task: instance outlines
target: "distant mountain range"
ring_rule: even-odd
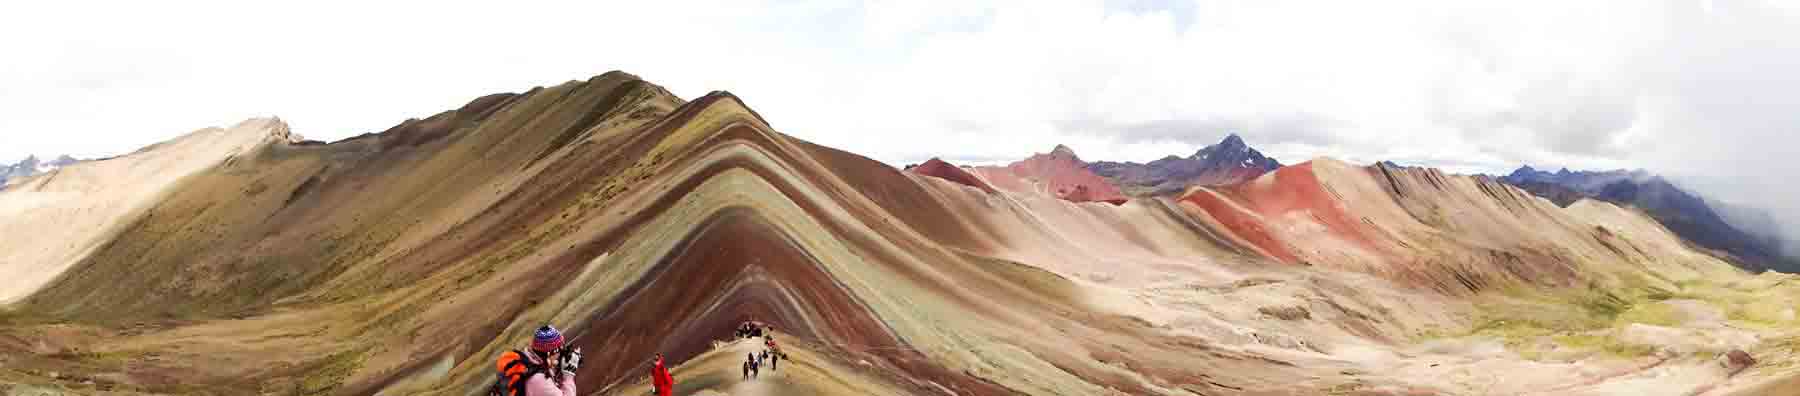
[[[1185,158],[1172,155],[1146,163],[1100,161],[1086,165],[1089,170],[1112,181],[1128,194],[1137,195],[1162,195],[1179,193],[1189,186],[1210,186],[1234,184],[1249,180],[1281,167],[1281,163],[1248,146],[1237,134],[1231,134],[1218,143],[1204,148]]]
[[[1563,168],[1555,172],[1548,172],[1536,169],[1530,166],[1523,166],[1501,179],[1511,183],[1538,182],[1549,183],[1569,188],[1590,195],[1596,195],[1607,186],[1614,183],[1627,180],[1642,183],[1658,177],[1645,170],[1575,171]]]
[[[49,161],[42,161],[35,156],[29,156],[17,163],[6,165],[0,165],[0,186],[4,186],[8,180],[42,174],[80,161],[67,155],[61,155]]]
[[[1784,255],[1782,245],[1784,239],[1767,215],[1752,208],[1733,206],[1728,209],[1677,186],[1662,177],[1643,170],[1571,171],[1565,168],[1552,173],[1524,166],[1499,179],[1565,207],[1581,199],[1595,199],[1639,208],[1679,236],[1703,247],[1731,254],[1740,260],[1747,268],[1788,272],[1800,271],[1800,260]]]

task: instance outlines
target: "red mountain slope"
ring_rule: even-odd
[[[1074,202],[1107,202],[1115,204],[1122,204],[1129,199],[1116,186],[1087,169],[1087,165],[1068,147],[1059,144],[1049,153],[1040,153],[1002,167],[987,166],[975,168],[975,172],[999,188],[1010,191],[1043,193]]]
[[[930,176],[973,187],[992,193],[996,191],[993,187],[978,177],[959,167],[948,163],[937,158],[933,158],[925,162],[908,169],[912,173]]]

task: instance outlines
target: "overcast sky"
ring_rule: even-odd
[[[1770,0],[1405,2],[1019,1],[765,2],[737,0],[705,5],[667,2],[375,2],[34,2],[0,6],[0,162],[66,153],[84,157],[118,154],[196,129],[263,115],[279,115],[303,136],[331,140],[383,129],[407,118],[428,116],[487,93],[517,91],[624,69],[689,98],[719,89],[734,91],[784,132],[898,165],[937,156],[964,162],[1001,162],[1067,143],[1086,159],[1146,161],[1171,154],[1185,155],[1232,132],[1288,164],[1323,155],[1361,163],[1383,160],[1442,167],[1457,172],[1505,172],[1521,164],[1582,169],[1643,167],[1713,189],[1713,195],[1799,212],[1800,188],[1789,186],[1800,148],[1800,2]]]

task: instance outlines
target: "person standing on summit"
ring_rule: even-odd
[[[658,396],[672,396],[673,380],[665,365],[663,355],[656,352],[651,374],[652,376],[653,385]]]

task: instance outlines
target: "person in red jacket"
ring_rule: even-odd
[[[672,377],[669,373],[664,363],[663,355],[660,353],[656,353],[654,363],[651,374],[657,396],[671,396],[672,392],[673,382]]]

